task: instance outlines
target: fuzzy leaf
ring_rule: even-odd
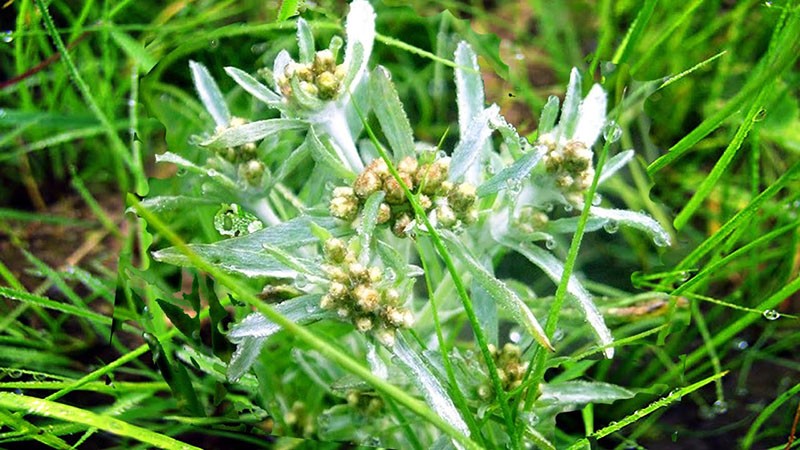
[[[361,263],[366,265],[369,261],[371,252],[370,251],[373,233],[377,224],[378,214],[385,195],[384,191],[377,191],[368,197],[363,208],[362,219],[358,227],[359,242],[361,247],[360,257]]]
[[[166,152],[156,156],[156,162],[167,162],[172,163],[188,171],[206,176],[228,189],[235,191],[239,189],[235,182],[223,174],[216,170],[198,166],[190,161],[178,155],[171,152]]]
[[[344,60],[344,65],[348,73],[344,83],[345,88],[350,90],[359,83],[366,69],[367,64],[372,51],[376,33],[375,27],[376,15],[373,8],[367,0],[355,0],[350,5],[350,9],[347,16],[345,25],[346,41]]]
[[[200,144],[204,146],[233,147],[258,141],[268,136],[282,131],[297,130],[307,128],[308,126],[307,122],[296,119],[268,119],[249,123],[243,125],[227,128],[221,132],[216,134],[210,139]]]
[[[246,337],[238,344],[236,349],[232,355],[227,370],[227,377],[230,382],[237,382],[252,366],[258,357],[265,342],[266,338]]]
[[[392,353],[397,357],[397,361],[401,363],[401,367],[407,374],[412,382],[418,387],[429,406],[441,417],[447,422],[467,436],[471,435],[469,429],[439,380],[432,372],[418,353],[409,347],[402,335],[398,335],[395,345],[391,349]]]
[[[261,83],[248,73],[234,67],[226,67],[225,70],[228,75],[247,92],[263,103],[273,107],[282,105],[280,96]]]
[[[492,128],[489,126],[490,120],[499,114],[499,106],[493,105],[484,110],[471,121],[469,126],[456,147],[453,152],[450,166],[449,177],[450,181],[457,181],[471,170],[475,179],[468,179],[467,181],[476,185],[478,184],[477,173],[474,168],[480,169],[483,155],[481,154],[485,144],[492,132]]]
[[[546,148],[542,146],[537,146],[526,153],[519,159],[498,173],[479,187],[476,194],[480,197],[496,193],[515,184],[522,183],[545,154]]]
[[[230,123],[231,115],[226,104],[223,96],[216,83],[205,66],[194,61],[189,61],[193,81],[201,101],[212,117],[217,126],[222,127],[226,127]]]
[[[288,268],[269,255],[264,249],[264,244],[293,249],[318,242],[317,238],[312,234],[310,224],[314,223],[329,230],[336,236],[342,236],[348,232],[337,227],[337,220],[330,218],[313,218],[302,216],[281,224],[257,231],[248,235],[224,240],[211,244],[191,244],[189,247],[200,256],[226,271],[241,274],[250,277],[271,277],[288,278],[296,276],[296,272]],[[191,266],[190,260],[174,246],[153,253],[153,257],[159,261],[182,266]]]
[[[297,323],[308,323],[336,313],[329,313],[319,307],[321,294],[310,294],[284,301],[274,306],[275,311]],[[227,335],[228,339],[233,343],[240,344],[247,338],[267,338],[280,331],[280,326],[271,321],[260,313],[252,313],[231,328]]]
[[[297,21],[297,38],[299,50],[299,62],[303,64],[308,64],[312,62],[315,54],[315,48],[314,37],[308,24],[304,19],[300,18]]]
[[[636,394],[620,386],[612,384],[600,382],[593,382],[578,380],[543,384],[541,387],[541,395],[536,402],[547,405],[558,405],[567,406],[572,405],[574,409],[578,409],[577,405],[594,404],[598,403],[609,404],[619,400],[631,398]]]
[[[581,85],[581,76],[576,68],[573,68],[570,73],[570,78],[562,109],[561,116],[559,122],[559,137],[564,138],[571,138],[574,133],[577,126],[579,109],[582,98]]]
[[[614,348],[610,346],[613,342],[613,338],[590,294],[579,282],[575,276],[571,274],[567,287],[567,291],[576,298],[580,307],[583,311],[587,321],[594,331],[601,345],[605,347],[604,352],[607,358],[612,358],[614,354]],[[563,272],[563,264],[550,253],[534,245],[523,245],[513,242],[503,242],[524,256],[541,270],[556,283],[559,283]]]
[[[634,155],[634,150],[631,149],[618,153],[608,160],[603,166],[602,171],[599,177],[598,184],[602,183],[613,175],[630,161]]]
[[[544,331],[526,304],[503,282],[497,278],[474,259],[452,233],[442,232],[442,237],[449,242],[448,248],[456,254],[461,261],[466,265],[466,269],[471,273],[477,283],[503,308],[510,312],[514,319],[538,342],[547,349],[554,350]]]
[[[183,196],[158,196],[145,199],[140,202],[142,206],[149,210],[157,213],[161,213],[187,209],[193,209],[205,205],[216,205],[220,202],[210,198]],[[134,212],[135,208],[128,208],[125,212]]]
[[[458,45],[455,54],[455,63],[457,66],[455,70],[455,78],[458,113],[459,132],[462,137],[467,134],[468,127],[472,120],[482,112],[484,101],[484,90],[479,67],[477,61],[476,55],[470,45],[464,41],[460,41]]]
[[[541,136],[552,131],[555,125],[559,110],[559,99],[555,96],[550,96],[547,102],[543,108],[540,117],[538,132],[538,135]]]
[[[373,71],[369,81],[372,108],[391,149],[392,154],[396,160],[414,154],[414,142],[412,129],[396,90],[385,68],[379,66]]]
[[[617,209],[610,209],[598,207],[591,207],[590,212],[591,216],[609,220],[609,222],[627,226],[643,231],[649,235],[658,246],[667,246],[671,244],[670,236],[658,222],[648,215],[632,211]]]
[[[307,134],[305,142],[311,153],[312,157],[316,163],[331,170],[332,174],[347,181],[351,181],[356,178],[356,174],[351,170],[342,164],[342,159],[338,156],[336,151],[330,144],[326,137],[324,142],[317,134],[313,126],[311,126]]]
[[[186,364],[204,373],[219,382],[226,382],[227,379],[224,371],[226,364],[217,357],[201,353],[189,345],[185,345],[176,351],[176,356]],[[237,382],[240,387],[252,391],[258,390],[258,381],[254,375],[250,374],[244,374]]]

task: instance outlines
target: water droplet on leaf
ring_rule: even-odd
[[[611,120],[606,125],[603,129],[603,136],[606,141],[611,142],[615,142],[619,140],[622,134],[622,129],[615,121]]]
[[[603,227],[605,231],[611,234],[615,233],[619,230],[619,226],[617,222],[612,220],[612,221],[607,222]]]
[[[545,245],[548,250],[554,250],[557,244],[554,238],[549,236],[545,241]]]
[[[766,319],[771,321],[776,320],[781,317],[780,313],[773,309],[769,309],[764,311],[763,310],[762,316]]]

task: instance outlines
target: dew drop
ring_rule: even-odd
[[[715,401],[712,405],[712,412],[716,415],[721,415],[727,413],[728,409],[728,406],[726,401],[720,399]]]
[[[516,60],[522,60],[524,59],[524,55],[520,52],[517,52],[514,56]]]
[[[549,213],[553,211],[554,209],[554,204],[548,202],[548,203],[543,204],[541,209],[547,213]]]
[[[210,177],[215,177],[219,175],[219,172],[215,169],[208,169],[207,171],[207,175]]]
[[[749,390],[747,388],[741,387],[739,388],[737,388],[735,392],[736,395],[742,397],[746,396],[749,394]]]
[[[508,190],[510,194],[514,195],[518,194],[521,190],[522,188],[522,184],[520,180],[516,178],[509,178],[506,183],[506,187]]]
[[[568,203],[563,206],[564,211],[570,213],[568,212],[572,212],[574,210],[574,206],[572,204]]]
[[[741,351],[745,350],[749,347],[749,343],[745,340],[739,340],[734,343],[734,348]]]
[[[465,360],[469,360],[473,359],[474,355],[474,353],[473,351],[468,349],[463,352],[463,357]]]
[[[596,192],[593,196],[592,201],[592,206],[598,206],[601,204],[602,200],[602,195],[597,193]]]
[[[21,378],[23,374],[22,371],[13,369],[7,371],[7,375],[11,378],[16,379]]]
[[[762,314],[765,319],[772,321],[779,319],[782,315],[780,313],[773,309],[768,309],[762,312]]]
[[[301,290],[306,289],[304,288],[308,287],[309,283],[308,277],[304,274],[299,274],[295,279],[294,283],[297,288]]]
[[[438,152],[437,150],[436,157],[437,159],[441,159],[447,157],[447,153],[443,150],[439,150]]]
[[[512,329],[509,334],[509,339],[512,343],[516,344],[519,343],[522,337],[521,333],[516,329]]]
[[[565,334],[564,330],[559,328],[560,329],[556,329],[553,335],[552,340],[553,342],[557,342],[562,340],[565,336]]]
[[[612,220],[605,223],[603,227],[605,231],[611,234],[615,233],[619,230],[619,226],[617,222]]]
[[[213,50],[219,47],[219,41],[215,39],[213,39],[209,41],[209,48]]]
[[[671,436],[672,442],[677,442],[678,438],[678,431],[674,431]]]
[[[483,404],[478,407],[477,412],[477,417],[480,421],[481,420],[483,419],[489,407],[489,405]]]
[[[5,31],[0,32],[0,40],[1,38],[4,43],[10,43],[12,42],[14,38],[13,36],[13,32],[9,30],[7,30]]]
[[[556,242],[554,238],[550,236],[548,236],[545,241],[545,245],[548,250],[552,250],[556,248]]]
[[[393,268],[388,268],[384,271],[383,276],[383,278],[390,283],[395,281],[397,277],[396,273]]]
[[[765,119],[767,115],[767,111],[764,109],[760,109],[753,118],[753,122],[760,122],[764,120]]]
[[[659,247],[666,247],[668,244],[667,240],[665,239],[661,236],[655,236],[653,239],[655,245]]]
[[[765,7],[769,8],[773,6],[773,2],[771,1],[765,1],[764,6],[767,6]]]
[[[176,174],[178,177],[182,177],[186,175],[188,171],[187,169],[183,168],[179,168],[176,173]]]
[[[305,308],[306,312],[310,314],[315,312],[317,310],[318,306],[317,304],[312,303],[308,303]]]
[[[619,140],[622,134],[622,129],[615,121],[611,120],[606,125],[603,130],[603,136],[606,141],[611,142],[615,142]]]

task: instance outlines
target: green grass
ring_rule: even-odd
[[[607,361],[575,335],[562,338],[580,351],[554,355],[541,350],[524,354],[533,363],[528,385],[578,377],[620,385],[638,394],[632,398],[561,414],[554,442],[559,448],[598,441],[604,449],[642,445],[782,447],[788,439],[797,405],[798,292],[800,288],[800,133],[799,93],[800,9],[796,2],[599,2],[502,2],[488,10],[479,2],[413,2],[411,7],[377,4],[379,34],[372,57],[388,67],[416,137],[452,148],[457,130],[450,46],[463,37],[476,49],[487,89],[486,103],[496,103],[520,131],[533,137],[540,111],[551,94],[562,96],[572,66],[585,70],[584,88],[599,80],[610,94],[609,114],[624,129],[620,145],[602,152],[634,148],[637,158],[621,180],[608,180],[599,192],[615,206],[644,211],[673,227],[674,246],[656,250],[646,236],[633,232],[578,234],[555,250],[568,263],[557,287],[529,277],[531,288],[554,300],[542,312],[550,338],[575,314],[562,304],[570,274],[584,275],[615,335],[616,358]],[[88,1],[84,3],[15,0],[8,9],[16,20],[0,46],[0,66],[7,75],[0,96],[0,447],[35,441],[50,447],[193,448],[234,441],[262,446],[267,421],[289,435],[303,437],[303,427],[274,412],[291,410],[290,399],[303,398],[294,385],[279,393],[280,373],[295,371],[301,384],[348,372],[377,389],[410,443],[418,420],[430,424],[467,446],[489,445],[494,436],[475,434],[485,423],[467,421],[475,442],[441,419],[420,397],[376,376],[335,339],[346,333],[343,326],[294,325],[254,296],[257,284],[228,277],[201,259],[193,259],[204,275],[189,289],[191,273],[151,262],[147,250],[178,244],[193,233],[198,243],[217,239],[208,218],[218,208],[201,204],[181,215],[149,216],[133,198],[128,202],[149,224],[120,212],[125,193],[196,194],[187,176],[166,177],[154,156],[169,150],[198,162],[200,153],[190,139],[208,126],[190,81],[189,58],[209,67],[236,116],[267,118],[270,112],[253,105],[222,69],[229,65],[251,72],[272,61],[278,49],[294,45],[294,23],[274,22],[292,3],[263,2],[181,3]],[[243,311],[227,297],[193,306],[192,300],[212,296],[206,276],[286,329],[275,338],[274,353],[261,355],[255,372],[234,385],[224,379],[224,364],[233,349],[221,334],[231,310]],[[304,12],[319,43],[341,32],[342,4],[324,1]],[[455,268],[439,238],[418,244],[424,269],[437,281]],[[449,303],[431,302],[439,342],[457,350],[468,345],[447,316]],[[458,359],[455,355],[443,359],[446,387],[458,410],[470,409],[457,381]],[[487,416],[522,436],[512,404],[501,400]],[[472,300],[455,272],[453,289],[427,285],[432,297]],[[320,391],[306,395],[306,412],[317,413],[335,405],[336,395]],[[501,277],[520,278],[510,261],[495,261]],[[460,320],[480,331],[479,305]],[[666,299],[656,313],[640,313],[652,298]],[[477,351],[487,360],[488,338],[477,332]],[[302,355],[322,355],[327,363],[309,365]],[[183,310],[172,310],[155,299],[183,304]],[[650,290],[667,294],[661,297],[635,297]],[[76,210],[56,208],[71,197]]]

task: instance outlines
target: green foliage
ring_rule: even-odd
[[[348,6],[335,2],[197,2],[163,5],[152,2],[52,2],[21,0],[7,7],[15,23],[0,35],[0,66],[8,76],[0,84],[0,387],[0,445],[191,448],[226,438],[233,445],[263,446],[267,434],[405,448],[573,447],[700,446],[705,438],[725,447],[783,447],[796,407],[797,291],[800,119],[797,95],[800,15],[797,2],[499,2],[491,7],[466,2],[415,2],[403,7],[377,2],[375,36],[367,31],[371,7],[347,19]],[[363,283],[391,300],[366,320],[323,307],[338,274],[324,244],[336,237],[356,259],[336,266],[360,280],[346,286],[351,294]],[[354,189],[355,221],[330,217],[333,188]],[[380,158],[386,163],[375,192],[359,197],[362,169]],[[292,58],[316,71],[313,78],[286,75]],[[456,211],[466,201],[448,183],[474,187],[468,208]],[[127,191],[144,197],[128,199],[126,220],[116,200]],[[576,140],[591,150],[587,171],[584,153],[573,151]],[[442,180],[418,167],[448,168]],[[329,50],[338,66],[318,71]],[[122,254],[116,269],[105,262]]]

